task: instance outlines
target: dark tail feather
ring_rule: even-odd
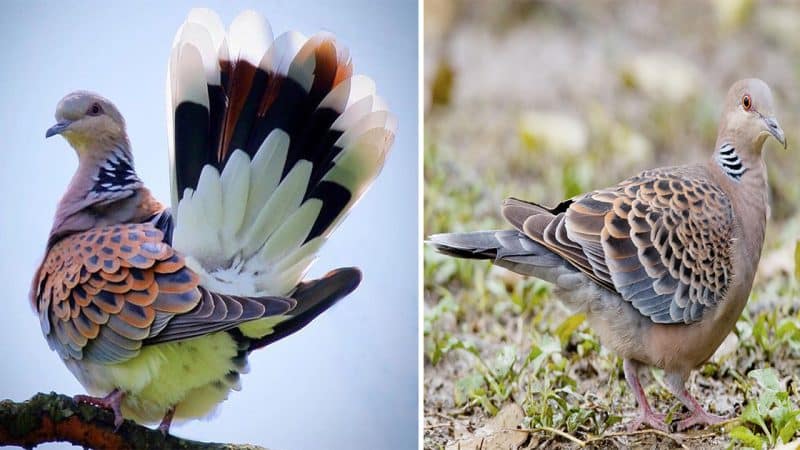
[[[176,97],[174,108],[174,168],[179,200],[185,188],[196,188],[203,167],[210,165],[222,171],[232,152],[242,148],[252,159],[270,133],[277,128],[285,131],[290,136],[290,148],[281,174],[284,178],[299,160],[313,161],[316,174],[308,186],[314,186],[331,166],[334,158],[343,149],[334,145],[344,130],[332,129],[332,124],[344,111],[325,107],[318,108],[324,97],[334,88],[333,77],[339,67],[350,63],[336,59],[334,42],[323,41],[321,46],[334,52],[334,58],[324,51],[316,54],[316,71],[321,75],[328,75],[328,83],[317,81],[309,92],[295,80],[286,75],[257,67],[245,60],[219,60],[220,71],[219,84],[207,84],[207,92],[197,92],[190,98]],[[198,69],[181,67],[200,57],[192,53],[191,43],[187,47],[177,62],[175,77],[191,75],[181,73]],[[306,46],[319,42],[310,39]]]
[[[560,257],[516,230],[502,230],[500,231],[483,231],[460,233],[437,234],[430,236],[427,243],[431,245],[440,253],[460,258],[475,259],[490,259],[495,264],[521,274],[534,276],[551,282],[555,273],[552,269],[565,267],[567,263]]]
[[[302,203],[314,199],[323,204],[303,243],[328,235],[365,191],[380,171],[393,140],[397,123],[385,104],[375,93],[374,83],[366,77],[353,75],[353,67],[347,50],[328,33],[319,33],[307,38],[292,31],[272,39],[271,27],[253,12],[245,12],[234,20],[227,35],[219,17],[208,9],[193,10],[178,32],[170,59],[168,84],[169,102],[169,125],[173,179],[173,207],[177,206],[187,188],[196,190],[204,167],[211,166],[222,172],[235,151],[241,149],[253,159],[272,132],[289,136],[285,157],[275,159],[271,164],[280,165],[282,182],[298,164],[311,162],[312,169],[302,189]]]
[[[497,251],[501,246],[495,235],[501,231],[480,231],[478,232],[436,234],[430,236],[427,243],[435,248],[440,253],[458,258],[473,259],[495,259],[497,256]]]
[[[292,318],[276,326],[273,333],[256,340],[250,341],[248,351],[252,351],[270,344],[300,330],[338,301],[348,295],[360,284],[362,277],[361,272],[356,268],[340,268],[330,272],[320,279],[300,283],[292,296],[297,302],[297,307],[291,311]]]

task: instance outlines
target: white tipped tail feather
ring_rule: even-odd
[[[176,35],[168,71],[167,89],[173,209],[177,220],[172,245],[187,256],[188,264],[202,277],[202,285],[215,292],[249,296],[288,295],[300,281],[326,239],[381,171],[398,126],[395,118],[375,94],[374,82],[365,76],[353,75],[348,53],[326,32],[308,38],[296,32],[283,33],[273,41],[270,25],[258,14],[246,11],[234,20],[226,37],[218,16],[208,9],[193,10]]]

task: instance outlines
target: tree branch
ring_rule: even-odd
[[[160,448],[166,449],[241,450],[267,450],[257,446],[198,442],[164,435],[160,431],[141,426],[127,419],[118,430],[114,430],[113,415],[110,411],[90,405],[77,403],[70,397],[52,392],[48,394],[39,393],[29,400],[21,403],[5,400],[0,403],[0,445],[15,445],[26,448],[32,448],[39,444],[50,442],[66,442],[99,450],[107,449]]]

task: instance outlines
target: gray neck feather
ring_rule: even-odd
[[[98,219],[92,209],[105,206],[121,200],[131,198],[142,188],[143,184],[134,171],[131,154],[125,144],[117,144],[108,151],[96,156],[79,156],[78,168],[58,206],[51,231],[51,241],[54,242],[60,237],[71,232],[81,231],[96,225]]]

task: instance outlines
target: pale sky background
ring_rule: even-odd
[[[125,116],[139,175],[162,201],[169,200],[164,88],[167,59],[175,32],[192,6],[206,6],[218,11],[226,25],[243,9],[255,9],[269,18],[275,35],[294,29],[309,35],[321,29],[333,32],[350,50],[356,72],[371,76],[399,120],[399,134],[381,176],[324,247],[309,276],[318,276],[337,266],[360,266],[365,279],[358,289],[302,331],[250,356],[251,372],[242,378],[243,391],[233,393],[212,419],[172,427],[175,435],[206,441],[259,444],[275,449],[405,449],[417,446],[417,332],[417,222],[417,1],[365,1],[266,0],[243,2],[208,1],[204,2],[4,2],[0,9],[0,37],[5,49],[0,81],[0,132],[3,146],[0,180],[3,194],[0,198],[0,283],[4,288],[0,357],[5,364],[0,375],[0,397],[21,401],[38,392],[83,393],[82,387],[48,347],[27,298],[31,278],[41,258],[57,202],[76,167],[76,157],[63,138],[44,139],[58,100],[74,89],[91,89],[111,99]]]

